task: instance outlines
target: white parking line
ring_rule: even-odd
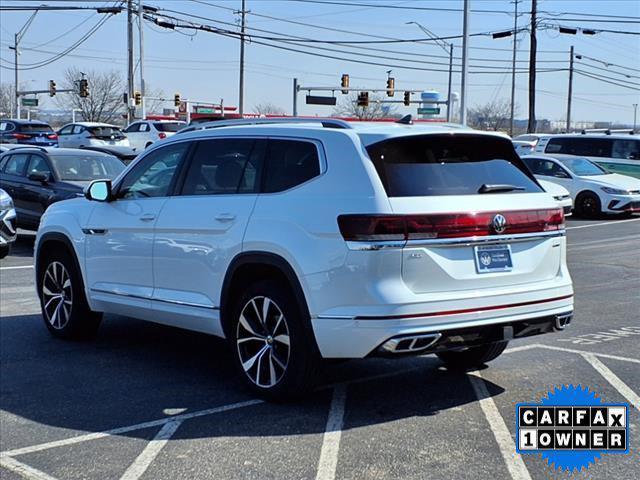
[[[331,480],[335,479],[342,428],[343,428],[346,399],[346,385],[339,385],[334,389],[332,401],[324,434],[316,478],[316,480]]]
[[[29,269],[33,269],[33,265],[27,265],[23,266],[16,266],[4,267],[0,267],[0,271],[9,270]]]
[[[636,409],[640,409],[640,396],[637,394],[625,383],[607,367],[594,355],[586,353],[581,356],[590,363],[614,388],[633,405]]]
[[[6,455],[0,455],[0,465],[10,471],[15,473],[28,480],[57,480],[57,479],[43,472],[23,463],[16,460]]]
[[[541,344],[536,344],[535,346],[540,348],[565,352],[570,353],[574,353],[582,355],[587,354],[597,357],[605,358],[627,362],[640,364],[640,359],[630,358],[596,352],[587,351],[575,349],[572,349]]]
[[[167,422],[125,472],[122,476],[120,480],[138,480],[145,472],[172,436],[183,422],[181,420]]]
[[[620,220],[604,222],[597,223],[593,224],[573,226],[574,227],[566,227],[567,230],[589,228],[603,226],[613,224],[619,224],[623,223],[640,221],[640,218],[633,218],[635,219]]]
[[[515,443],[506,425],[486,387],[485,383],[479,372],[471,372],[468,377],[479,401],[480,406],[490,426],[512,479],[517,480],[530,480],[531,477],[524,463],[522,458],[516,451]]]

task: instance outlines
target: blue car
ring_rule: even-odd
[[[58,137],[56,133],[49,124],[39,121],[8,119],[0,119],[0,143],[14,143],[47,147],[58,146]]]

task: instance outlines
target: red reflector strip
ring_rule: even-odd
[[[548,209],[496,212],[429,214],[395,215],[342,215],[338,217],[338,224],[343,238],[348,241],[377,241],[452,238],[544,232],[564,229],[564,214],[561,208]],[[500,216],[504,218],[497,221]]]
[[[355,320],[393,320],[415,318],[420,318],[452,315],[470,313],[478,313],[488,311],[511,308],[553,302],[568,299],[573,297],[573,295],[566,295],[564,296],[535,301],[530,301],[511,304],[485,307],[434,312],[414,314],[382,316],[356,316]]]

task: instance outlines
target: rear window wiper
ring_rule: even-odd
[[[507,184],[484,184],[479,188],[478,193],[482,194],[487,193],[492,193],[509,192],[519,190],[525,190],[525,188],[523,187]]]

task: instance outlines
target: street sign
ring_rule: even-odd
[[[313,105],[325,105],[336,106],[336,97],[320,96],[310,95],[306,95],[306,104]]]
[[[213,114],[218,110],[212,107],[196,107],[196,113],[205,114]]]
[[[21,98],[21,105],[27,107],[37,107],[38,105],[38,99],[36,98],[23,98],[25,97]]]
[[[440,114],[441,109],[438,107],[422,107],[417,109],[417,113],[421,115],[435,115]]]

